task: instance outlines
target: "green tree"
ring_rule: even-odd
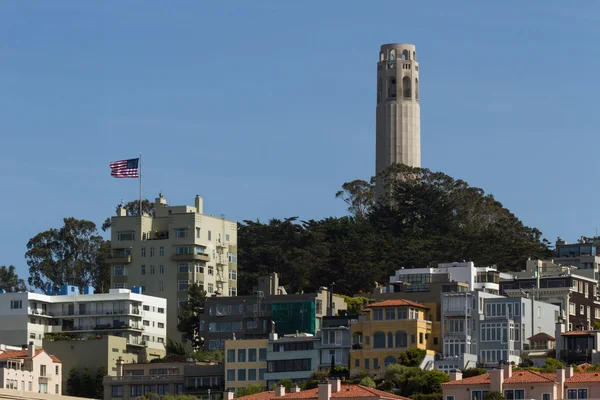
[[[162,400],[198,400],[198,397],[191,395],[187,395],[182,394],[178,395],[166,395],[162,396]]]
[[[468,368],[461,371],[463,379],[470,377],[486,374],[488,372],[486,369],[482,368]]]
[[[410,367],[419,367],[423,361],[426,354],[426,350],[416,348],[412,348],[405,351],[400,352],[398,359],[398,364]]]
[[[362,309],[369,303],[369,299],[367,297],[359,296],[353,297],[347,296],[343,296],[347,307],[348,312],[352,315],[359,315],[362,313]]]
[[[172,355],[185,356],[188,354],[185,348],[181,342],[177,342],[170,339],[167,339],[167,344],[166,342],[165,350],[167,355]]]
[[[98,234],[94,222],[65,217],[64,226],[59,229],[52,229],[39,233],[29,240],[25,256],[29,269],[30,276],[27,283],[38,289],[45,290],[51,285],[59,286],[68,284],[77,286],[81,288],[88,285],[95,285],[99,283],[95,281],[97,274],[96,269],[110,268],[102,262],[105,255],[102,251],[102,245],[104,241]]]
[[[89,368],[85,367],[80,375],[81,383],[81,391],[78,397],[94,398],[96,392],[96,382],[94,378],[92,378]]]
[[[292,380],[287,378],[283,378],[285,379],[280,379],[276,384],[275,383],[271,389],[273,391],[279,386],[281,385],[282,386],[287,390],[285,391],[290,391],[294,384]]]
[[[97,370],[96,374],[95,385],[95,395],[92,397],[95,399],[104,399],[104,391],[103,380],[106,375],[107,377],[107,372],[105,367],[99,367]]]
[[[375,204],[375,189],[374,184],[363,180],[358,179],[353,181],[344,183],[341,190],[336,193],[336,198],[341,198],[348,206],[349,213],[356,219],[365,219]]]
[[[496,391],[491,391],[493,392],[489,392],[486,398],[486,400],[505,400],[505,399],[504,395],[500,392]]]
[[[214,350],[196,350],[194,353],[194,359],[201,361],[224,362],[224,352],[218,348]]]
[[[194,283],[188,287],[187,300],[178,310],[178,322],[177,327],[178,331],[185,334],[186,338],[192,342],[192,347],[196,349],[203,345],[203,339],[200,335],[200,316],[204,311],[204,306],[206,297],[206,293],[198,283]]]
[[[552,372],[556,371],[559,367],[565,367],[564,363],[556,359],[552,358],[546,358],[544,367],[542,369],[543,372]]]
[[[126,216],[139,216],[139,200],[134,200],[136,201],[131,201],[125,204],[118,204],[116,207],[116,213],[118,213],[120,207],[124,207],[126,211]],[[142,202],[142,209],[144,214],[151,216],[155,216],[155,203],[145,198]],[[101,226],[101,230],[105,231],[111,228],[111,218],[107,218]]]
[[[374,388],[376,387],[376,383],[375,382],[371,377],[367,376],[366,376],[362,378],[359,383],[360,385],[365,386],[370,388]]]
[[[73,396],[78,397],[82,392],[82,387],[81,378],[79,372],[77,368],[73,367],[69,372],[66,391],[68,396]]]
[[[265,390],[263,386],[255,384],[251,384],[246,387],[238,387],[236,390],[235,397],[241,397],[264,392]]]
[[[318,384],[323,382],[327,380],[329,378],[330,374],[328,370],[323,369],[319,369],[314,371],[313,372],[306,382],[305,389],[310,389],[318,387]]]
[[[24,280],[20,278],[17,274],[13,265],[8,266],[10,267],[2,266],[0,268],[0,290],[5,290],[9,292],[27,291],[27,287]]]

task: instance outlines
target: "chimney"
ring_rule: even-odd
[[[490,391],[495,391],[503,393],[504,370],[501,368],[497,368],[499,369],[493,369],[490,373]]]
[[[201,214],[203,213],[203,199],[198,195],[196,195],[195,200],[196,213]]]
[[[123,360],[121,356],[120,355],[116,362],[116,368],[117,368],[116,372],[116,376],[118,377],[122,377],[123,375]]]
[[[512,375],[512,363],[507,361],[504,366],[504,378],[507,379],[511,377]]]
[[[337,378],[333,379],[329,379],[328,382],[331,386],[331,389],[332,393],[337,393],[341,391],[341,381]]]
[[[29,342],[28,348],[28,358],[32,359],[35,355],[35,346],[33,342]]]
[[[457,381],[462,380],[462,373],[461,371],[457,369],[453,369],[449,374],[449,380],[452,381]]]
[[[573,377],[574,373],[574,368],[572,364],[570,365],[568,365],[565,370],[565,376],[567,379]]]
[[[329,400],[331,399],[332,389],[332,385],[329,383],[320,383],[318,386],[318,400]]]
[[[121,205],[119,205],[117,209],[117,216],[118,216],[122,217],[127,216],[127,212],[125,208]]]
[[[564,393],[565,380],[565,370],[561,365],[556,371],[556,380],[558,383],[558,393]]]
[[[299,393],[301,391],[299,387],[296,384],[295,386],[291,388],[290,392],[293,393]]]
[[[278,339],[278,334],[274,332],[270,332],[272,333],[269,333],[269,340],[272,341],[277,341]]]
[[[223,400],[233,400],[234,398],[234,392],[230,391],[225,391],[223,396]]]
[[[285,387],[282,385],[278,385],[276,388],[275,393],[276,397],[281,397],[285,396]]]

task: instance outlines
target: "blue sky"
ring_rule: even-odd
[[[24,256],[28,239],[44,229],[61,226],[62,218],[72,216],[101,223],[120,201],[138,198],[138,181],[110,178],[108,162],[143,154],[144,196],[152,199],[162,190],[171,204],[192,204],[196,193],[204,197],[205,212],[235,220],[295,216],[306,219],[345,214],[344,204],[333,196],[343,182],[372,176],[374,170],[376,67],[379,45],[392,42],[415,43],[420,63],[422,146],[422,166],[462,179],[491,193],[527,224],[538,227],[553,242],[558,234],[571,241],[582,235],[593,235],[600,224],[594,198],[599,198],[597,152],[599,146],[597,100],[600,55],[596,41],[600,28],[600,5],[594,2],[522,1],[437,1],[419,2],[381,1],[189,1],[165,2],[119,1],[88,2],[55,0],[51,2],[0,2],[0,198],[0,265],[14,264],[25,278],[27,274]]]

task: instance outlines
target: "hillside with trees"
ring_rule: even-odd
[[[369,182],[360,180],[345,183],[336,196],[348,204],[349,216],[302,221],[295,217],[267,221],[244,221],[239,225],[238,238],[239,285],[241,294],[250,294],[258,276],[277,271],[290,292],[312,291],[335,282],[335,292],[348,295],[371,291],[376,283],[386,281],[395,269],[431,266],[441,262],[473,261],[478,265],[497,265],[501,271],[523,270],[527,257],[542,258],[552,255],[547,243],[539,230],[524,225],[519,219],[492,196],[462,180],[457,180],[443,173],[397,164],[375,178],[381,181],[389,194],[375,201],[374,177]]]

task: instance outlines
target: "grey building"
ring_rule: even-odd
[[[351,347],[351,337],[350,326],[352,322],[358,322],[358,317],[342,316],[333,316],[329,317],[324,317],[320,334],[321,340],[320,347],[321,354],[320,369],[330,368],[333,359],[335,366],[345,366],[349,367],[349,355]]]
[[[280,338],[277,334],[271,334],[267,351],[267,372],[265,375],[268,389],[282,379],[289,379],[294,382],[301,382],[307,380],[314,370],[318,369],[320,358],[320,338],[303,333],[295,335],[288,335]]]
[[[184,379],[183,394],[193,395],[200,398],[209,398],[209,400],[214,400],[221,399],[224,388],[224,364],[200,365],[188,365],[184,365]]]

